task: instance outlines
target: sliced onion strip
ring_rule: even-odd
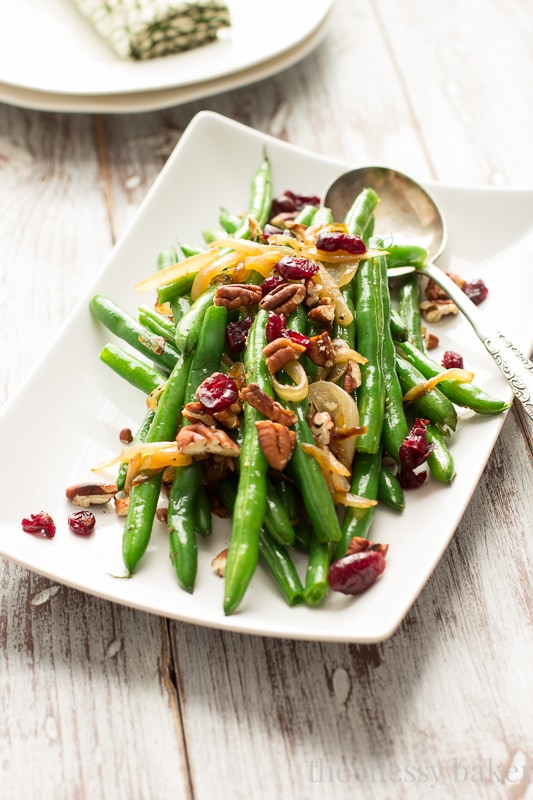
[[[338,324],[345,327],[349,325],[353,320],[353,314],[346,303],[341,293],[325,266],[319,265],[319,269],[317,275],[323,287],[318,290],[319,297],[329,297],[335,305],[335,318]]]
[[[437,386],[440,382],[449,380],[464,383],[471,383],[474,378],[474,373],[468,371],[464,369],[452,368],[441,373],[426,381],[420,383],[414,386],[405,393],[403,397],[404,402],[410,403],[413,402],[421,396],[427,393]]]
[[[136,291],[145,292],[171,282],[179,278],[189,276],[208,266],[218,259],[219,254],[216,249],[206,251],[192,256],[160,270],[135,284]]]
[[[304,368],[300,362],[295,359],[286,363],[283,367],[283,369],[295,383],[291,384],[281,383],[274,374],[270,377],[276,394],[282,399],[287,401],[296,402],[302,400],[307,396],[309,387],[307,375]]]

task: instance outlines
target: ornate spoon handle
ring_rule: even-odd
[[[426,265],[418,270],[439,285],[456,305],[472,326],[476,333],[510,385],[515,396],[522,404],[529,417],[533,419],[533,364],[505,335],[488,323],[480,313],[477,307],[447,275],[439,268],[434,265]]]

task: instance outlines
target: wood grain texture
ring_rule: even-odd
[[[533,426],[520,409],[513,409],[453,541],[399,630],[390,640],[375,646],[329,645],[241,636],[158,619],[55,585],[10,563],[0,562],[0,739],[2,800],[20,797],[121,800],[247,798],[270,800],[446,798],[525,799],[533,793],[533,690],[528,668],[533,656],[531,597],[533,566]],[[533,18],[528,0],[443,2],[432,0],[337,0],[330,29],[321,46],[298,65],[258,84],[161,112],[110,116],[47,114],[0,106],[0,403],[14,391],[32,360],[37,359],[117,240],[133,221],[135,212],[188,123],[200,109],[207,108],[316,152],[358,163],[387,163],[416,176],[465,185],[533,185],[533,162],[529,155],[533,120]]]

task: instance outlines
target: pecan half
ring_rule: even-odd
[[[254,383],[249,383],[241,392],[241,398],[250,405],[272,421],[289,427],[295,424],[297,419],[296,414],[289,409],[285,409],[279,402],[275,400],[262,390],[258,384]]]
[[[311,337],[310,343],[307,349],[307,354],[312,361],[318,366],[325,367],[332,367],[335,362],[335,350],[331,339],[326,330],[322,334]]]
[[[343,389],[350,394],[361,385],[362,379],[360,365],[355,361],[350,359],[347,363],[347,368],[343,382]]]
[[[307,349],[302,345],[298,344],[285,337],[278,337],[267,344],[263,349],[263,353],[265,357],[267,366],[271,374],[275,374],[282,367],[291,360],[296,360]]]
[[[210,454],[233,457],[237,457],[240,452],[239,446],[222,430],[208,426],[202,423],[192,423],[181,428],[176,437],[178,451],[193,457],[198,456],[203,456]]]
[[[231,310],[258,303],[262,298],[262,291],[260,287],[252,284],[226,284],[217,287],[214,298],[214,305],[219,306],[224,306]]]
[[[376,551],[380,552],[385,556],[389,548],[388,544],[375,543],[361,537],[354,536],[348,544],[347,555],[350,555],[356,553],[368,551]]]
[[[227,559],[229,548],[225,548],[217,555],[211,560],[211,565],[217,575],[224,577]]]
[[[117,492],[117,486],[113,484],[81,483],[72,486],[66,489],[66,497],[75,505],[86,508],[93,504],[103,504],[109,502]]]
[[[322,327],[327,330],[331,330],[335,317],[336,308],[334,304],[321,302],[308,312],[308,318]]]
[[[429,322],[434,323],[440,322],[443,317],[449,315],[458,315],[458,307],[450,300],[428,300],[420,302],[420,309],[424,318]]]
[[[284,425],[268,420],[263,420],[255,423],[258,434],[259,443],[264,455],[270,467],[276,470],[282,470],[286,466],[292,455],[296,441],[296,433]]]
[[[322,412],[316,412],[312,418],[310,428],[318,444],[328,446],[330,442],[331,434],[334,427],[333,419],[327,410]]]
[[[272,311],[289,317],[306,296],[306,289],[303,284],[295,283],[288,283],[277,286],[265,295],[259,304],[260,308]]]

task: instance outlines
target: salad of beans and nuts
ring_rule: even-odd
[[[192,593],[198,568],[198,536],[209,536],[215,516],[231,519],[230,542],[213,561],[213,570],[224,578],[223,609],[227,615],[238,609],[261,559],[288,604],[319,605],[330,591],[357,595],[374,583],[385,570],[388,544],[371,541],[372,520],[380,503],[402,512],[406,493],[431,480],[450,484],[456,473],[451,444],[460,406],[480,414],[499,414],[509,406],[476,386],[459,353],[446,350],[441,364],[429,355],[438,338],[424,326],[458,311],[434,285],[423,288],[415,272],[391,295],[387,270],[394,265],[422,266],[426,253],[421,247],[398,245],[374,236],[374,212],[379,198],[373,189],[362,190],[343,221],[335,220],[317,196],[289,191],[273,198],[270,161],[266,153],[252,180],[248,211],[236,215],[222,208],[217,229],[204,232],[204,246],[171,248],[160,253],[157,270],[135,286],[140,294],[155,292],[155,303],[140,306],[134,317],[105,295],[94,295],[90,311],[115,337],[99,354],[103,362],[146,396],[146,412],[136,431],[122,429],[116,458],[95,469],[117,467],[116,483],[69,486],[66,497],[82,510],[71,513],[68,523],[73,534],[90,535],[96,525],[92,505],[114,500],[117,513],[124,518],[122,556],[128,575],[139,569],[157,519],[167,526],[171,561],[180,587]],[[25,531],[53,537],[56,525],[42,513],[22,522]],[[480,303],[488,292],[482,281],[462,282],[463,290]],[[295,552],[305,554],[305,574],[295,567]]]

